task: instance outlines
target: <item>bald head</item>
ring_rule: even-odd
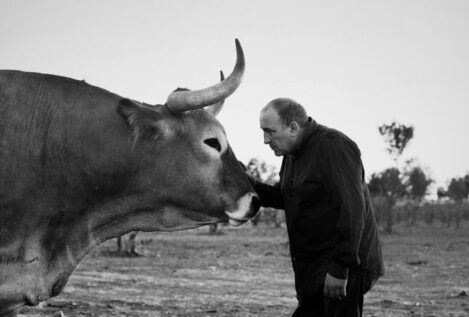
[[[269,109],[275,110],[278,115],[281,122],[284,126],[288,126],[291,122],[297,122],[300,127],[304,127],[308,120],[308,116],[303,106],[291,99],[287,98],[278,98],[271,101],[263,108],[261,113],[263,113]]]

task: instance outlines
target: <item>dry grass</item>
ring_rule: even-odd
[[[47,302],[42,308],[25,308],[20,316],[49,316],[61,310],[68,316],[189,316],[193,317],[212,316],[290,316],[296,305],[286,232],[284,228],[251,227],[246,226],[239,228],[222,228],[223,235],[207,235],[208,228],[174,233],[151,233],[139,234],[140,239],[147,242],[145,246],[145,256],[129,258],[108,255],[115,245],[110,241],[94,251],[80,266],[61,295]],[[398,227],[393,235],[382,235],[387,273],[366,297],[364,316],[469,316],[469,230],[465,228],[458,229],[412,228]]]

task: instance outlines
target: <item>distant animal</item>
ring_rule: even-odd
[[[178,89],[170,94],[165,105],[151,105],[124,98],[105,90],[77,80],[52,75],[8,70],[0,70],[0,316],[16,316],[21,306],[37,304],[59,294],[80,262],[92,248],[107,240],[132,231],[170,231],[187,229],[220,222],[243,223],[255,215],[259,207],[258,199],[227,141],[223,127],[214,117],[227,97],[240,85],[245,67],[243,50],[236,39],[237,62],[231,75],[213,86],[199,90]]]

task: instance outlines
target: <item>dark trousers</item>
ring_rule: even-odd
[[[346,288],[346,297],[340,300],[336,299],[328,299],[323,296],[322,286],[320,291],[314,294],[308,293],[303,294],[299,293],[297,294],[298,302],[298,306],[292,317],[362,317],[364,294],[369,290],[370,290],[375,280],[374,279],[350,272],[349,275]]]

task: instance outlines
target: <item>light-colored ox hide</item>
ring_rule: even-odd
[[[106,240],[133,231],[182,230],[220,222],[243,223],[253,216],[259,207],[257,198],[229,145],[223,128],[214,116],[223,102],[240,84],[245,65],[242,48],[236,40],[237,54],[236,66],[228,78],[209,88],[193,91],[179,89],[171,93],[165,105],[148,105],[127,99],[81,81],[51,75],[13,71],[0,71],[0,316],[16,316],[19,308],[25,305],[35,305],[60,293],[78,264],[92,248]]]

